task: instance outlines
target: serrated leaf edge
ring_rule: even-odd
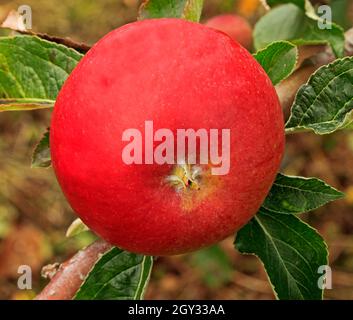
[[[304,213],[312,211],[328,203],[345,197],[345,193],[328,184],[324,181],[315,177],[306,177],[289,175],[281,174],[280,172],[280,175],[290,178],[294,178],[308,181],[311,180],[315,180],[320,182],[323,183],[323,187],[327,187],[331,189],[337,193],[337,195],[332,195],[332,199],[328,200],[325,204],[314,207],[311,208],[305,211],[298,213],[287,213],[280,211],[276,211],[272,209],[268,208],[262,204],[262,207],[267,210],[274,213],[282,214],[286,214],[286,215],[290,214],[295,215]],[[326,195],[328,195],[327,193],[311,191],[312,190],[305,190],[290,186],[286,185],[280,185],[278,186],[293,189],[295,189],[299,191],[304,191],[310,193]],[[278,185],[275,180],[273,184],[274,185]]]
[[[261,259],[256,253],[246,252],[239,250],[236,245],[236,239],[238,238],[235,238],[234,244],[236,248],[241,254],[248,255],[252,255],[257,257],[264,268],[265,269],[267,278],[275,296],[276,300],[280,300],[276,291],[275,286],[272,282],[269,276],[269,274],[266,267],[264,263]],[[320,233],[314,228],[295,215],[291,215],[305,225],[314,232],[317,236],[321,238],[324,245],[326,254],[325,255],[326,264],[330,263],[329,262],[329,255],[328,246],[326,242]],[[324,290],[321,290],[321,299],[323,299],[324,294]],[[254,218],[258,221],[258,219],[255,214]],[[263,230],[264,229],[260,223],[259,224]]]
[[[314,128],[313,128],[303,125],[292,127],[287,127],[287,126],[290,122],[290,121],[293,116],[292,111],[285,125],[285,133],[291,133],[302,130],[308,130],[314,132],[314,133],[319,135],[330,134],[338,130],[343,127],[344,127],[345,123],[345,122],[352,114],[353,109],[352,111],[347,113],[342,123],[342,125],[333,130],[328,131],[323,133]],[[337,59],[330,63],[319,68],[309,77],[308,81],[299,88],[295,96],[294,102],[293,103],[291,107],[291,111],[295,105],[298,97],[301,92],[306,86],[310,86],[312,80],[317,74],[319,72],[330,67],[334,64],[340,62],[338,61],[351,60],[352,60],[353,63],[353,58],[352,56],[348,56],[346,57]],[[316,123],[312,124],[328,123],[333,121],[331,120],[329,121],[322,122]],[[329,81],[329,83],[338,77],[337,75],[336,77],[335,77]],[[324,88],[328,87],[326,85]],[[352,99],[348,101],[352,101],[353,99]],[[320,94],[323,91],[321,90]],[[353,68],[349,70],[353,70]]]
[[[255,54],[254,52],[253,57],[259,62],[260,66],[261,64],[256,58],[257,55],[262,52],[267,50],[270,47],[277,44],[288,44],[293,48],[290,50],[295,49],[295,62],[290,72],[277,83],[273,85],[277,85],[289,77],[293,72],[294,71],[298,61],[299,55],[297,46],[293,43],[287,40],[277,40],[279,41],[274,41],[270,43],[265,47],[261,49],[259,49]],[[268,74],[265,69],[266,74]]]

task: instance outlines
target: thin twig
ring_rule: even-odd
[[[86,248],[78,252],[70,259],[61,265],[58,271],[41,293],[34,299],[38,300],[69,300],[73,298],[86,276],[100,256],[102,254],[112,247],[111,245],[102,240],[98,240]]]

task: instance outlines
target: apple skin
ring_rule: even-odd
[[[50,133],[52,164],[62,189],[73,209],[92,230],[107,241],[128,251],[150,255],[168,255],[189,252],[215,243],[234,233],[255,215],[273,183],[282,158],[284,146],[284,127],[282,111],[274,87],[265,72],[253,57],[242,47],[226,35],[199,24],[177,19],[157,19],[140,21],[126,25],[109,33],[88,52],[69,77],[59,94],[52,117]],[[121,138],[124,129],[137,128],[143,131],[145,120],[153,120],[155,129],[162,128],[176,129],[227,128],[231,130],[230,169],[228,175],[216,176],[205,175],[201,178],[200,189],[178,191],[165,181],[173,169],[173,165],[126,165],[122,159],[122,151],[126,144]]]
[[[211,18],[205,22],[205,25],[228,34],[231,38],[239,43],[247,49],[251,51],[252,45],[252,28],[246,19],[240,16],[231,14],[222,14],[224,15],[219,15]]]

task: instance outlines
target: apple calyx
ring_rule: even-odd
[[[178,191],[185,190],[183,191],[192,190],[200,190],[200,183],[199,179],[203,169],[199,166],[187,164],[177,164],[173,169],[172,174],[167,177],[166,181]]]

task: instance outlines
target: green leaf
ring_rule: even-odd
[[[351,23],[349,18],[350,14],[350,9],[351,1],[349,0],[331,0],[329,5],[330,5],[332,13],[332,18],[335,23],[341,26],[346,30],[350,27]]]
[[[293,215],[289,215],[277,214],[261,209],[259,213],[244,227],[237,233],[235,244],[236,248],[242,253],[250,254],[254,254],[260,258],[266,270],[276,295],[280,299],[322,299],[323,294],[323,290],[318,287],[318,282],[320,275],[317,270],[320,266],[328,264],[328,257],[327,246],[322,238],[315,230]]]
[[[351,120],[347,121],[347,125],[346,123],[342,128],[342,129],[347,130],[352,130],[353,128],[353,119],[349,119]]]
[[[8,98],[0,99],[0,112],[7,111],[26,111],[38,109],[42,109],[49,108],[53,107],[55,100],[36,99],[32,98],[13,98],[15,99]],[[2,84],[1,80],[0,81],[0,86],[2,86]],[[1,79],[1,70],[0,71],[0,79]],[[2,93],[1,90],[0,88],[0,92]]]
[[[147,19],[160,18],[180,18],[195,22],[199,22],[201,14],[203,5],[203,0],[146,0],[141,6],[139,12],[139,20]]]
[[[72,237],[77,235],[83,232],[91,230],[82,222],[82,220],[78,218],[74,220],[69,227],[66,232],[66,237]]]
[[[15,32],[15,31],[5,27],[0,26],[0,37],[5,37],[13,35]]]
[[[86,278],[84,282],[73,299],[80,300],[138,300],[143,298],[146,286],[149,280],[153,262],[153,257],[134,254],[122,250],[114,247],[113,249],[104,254],[101,258],[95,265]]]
[[[28,110],[53,107],[59,91],[63,83],[82,57],[82,55],[74,50],[58,44],[44,40],[34,36],[28,36],[21,35],[17,36],[0,38],[0,111]]]
[[[331,29],[319,29],[318,24],[319,19],[312,13],[308,16],[309,13],[292,4],[285,4],[271,10],[259,20],[255,26],[254,33],[254,44],[256,49],[258,50],[265,47],[274,41],[285,40],[289,41],[296,45],[323,44],[329,44],[332,48],[336,56],[342,57],[344,53],[344,36],[343,29],[334,24],[331,24]]]
[[[322,20],[317,14],[314,7],[309,0],[270,0],[266,3],[271,7],[275,5],[286,5],[284,4],[294,5],[302,11],[305,15],[311,19],[318,21]],[[326,23],[330,23],[327,20]]]
[[[295,214],[302,213],[313,210],[329,202],[344,197],[343,193],[326,184],[325,182],[315,178],[308,178],[291,176],[287,176],[282,174],[278,174],[274,183],[262,206],[265,209],[272,212],[284,214]]]
[[[295,67],[297,61],[298,53],[297,47],[289,42],[285,41],[278,41],[280,42],[275,42],[269,45],[265,48],[257,52],[254,56],[264,69],[274,85],[278,84],[280,82],[289,76],[293,71]]]
[[[69,38],[63,38],[56,36],[49,35],[44,33],[39,33],[27,30],[25,31],[21,31],[14,29],[10,26],[8,27],[0,27],[0,36],[13,36],[17,35],[22,36],[20,35],[34,36],[44,40],[50,41],[48,42],[53,43],[64,45],[62,46],[66,47],[71,48],[80,53],[85,54],[92,48],[88,45],[84,43],[80,42],[76,42]]]
[[[347,121],[351,121],[350,116],[353,109],[353,57],[347,57],[345,58],[336,60],[332,63],[322,67],[315,72],[310,78],[298,91],[291,110],[291,114],[286,125],[286,132],[300,131],[307,129],[313,130],[316,134],[329,134],[345,126]]]
[[[32,165],[31,163],[32,168],[43,168],[50,167],[51,165],[50,145],[49,144],[49,129],[44,135],[40,141],[35,148],[35,149],[32,156]]]
[[[291,3],[295,5],[304,10],[305,8],[306,0],[267,0],[266,3],[271,7],[282,4],[286,4]]]

